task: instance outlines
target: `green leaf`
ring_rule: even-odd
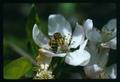
[[[6,37],[2,40],[4,40],[4,44],[9,47],[8,42],[11,42],[15,44],[21,48],[26,51],[26,44],[25,46],[26,39],[21,39],[17,37],[9,36],[4,36]]]
[[[35,53],[37,49],[36,46],[33,41],[32,36],[32,31],[33,27],[36,22],[36,17],[37,13],[34,3],[31,8],[30,13],[29,13],[26,25],[27,37],[27,46],[30,53],[34,55],[32,55],[33,59],[35,57]]]
[[[33,66],[25,75],[25,77],[29,78],[33,78],[33,72],[34,74],[33,68]]]
[[[4,67],[4,79],[19,79],[20,78],[32,68],[32,66],[31,62],[26,59],[27,58],[22,57],[20,58],[19,58],[11,62]]]
[[[27,20],[26,27],[27,34],[28,40],[27,39],[28,48],[29,52],[33,54],[32,57],[35,58],[37,54],[36,51],[37,53],[38,46],[34,43],[32,35],[32,31],[34,24],[37,24],[38,26],[41,30],[43,33],[47,35],[47,28],[40,28],[41,27],[46,27],[47,24],[42,21],[40,21],[37,11],[37,10],[34,4],[33,4],[29,15]]]
[[[25,39],[20,39],[17,37],[9,36],[5,36],[4,40],[3,38],[4,44],[3,46],[4,50],[3,48],[4,53],[3,57],[4,55],[4,64],[6,64],[13,60],[14,59],[19,57],[19,56],[16,52],[16,50],[14,53],[14,49],[8,44],[10,43],[14,43],[14,45],[15,45],[21,49],[28,53],[27,48],[25,44],[26,39],[25,41]],[[30,55],[31,55],[31,54],[30,53]],[[7,61],[7,62],[6,63],[6,61]]]

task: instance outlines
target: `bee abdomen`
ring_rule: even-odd
[[[55,54],[57,51],[58,47],[51,47],[51,49]]]

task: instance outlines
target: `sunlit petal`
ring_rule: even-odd
[[[87,38],[82,44],[81,44],[79,49],[82,50],[84,50],[87,44],[88,40]]]
[[[93,23],[91,19],[87,19],[84,23],[83,26],[86,32],[90,30],[92,30],[93,26]]]
[[[71,37],[71,33],[72,33],[71,27],[69,23],[62,15],[58,15],[57,13],[57,15],[53,14],[54,15],[50,15],[48,21],[48,32],[50,33],[48,33],[50,36],[57,32],[61,33],[63,37],[64,35],[65,37],[66,39],[67,37],[67,42],[68,44]]]
[[[84,31],[82,26],[81,26],[77,23],[74,31],[72,37],[70,46],[71,48],[75,48],[79,46],[79,45],[83,43],[85,36]]]
[[[65,53],[59,53],[61,54],[53,53],[52,51],[45,49],[39,49],[40,52],[46,56],[51,57],[63,57],[67,54]]]
[[[38,27],[36,23],[33,27],[32,34],[33,39],[36,44],[40,47],[44,47],[47,46],[48,40],[48,39],[41,31],[41,29],[40,31]]]
[[[66,56],[65,61],[67,64],[74,66],[84,66],[88,64],[90,59],[90,55],[87,51],[83,50],[82,51],[78,50],[77,50],[73,52],[71,52]]]

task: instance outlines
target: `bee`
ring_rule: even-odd
[[[64,37],[62,37],[62,35],[58,32],[54,33],[56,34],[52,34],[54,35],[50,38],[49,43],[50,46],[52,51],[55,53],[57,52],[59,46],[60,48],[63,44],[64,46]]]

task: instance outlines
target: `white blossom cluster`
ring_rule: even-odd
[[[116,64],[106,67],[107,62],[108,62],[110,48],[116,50],[116,42],[117,44],[116,38],[117,40],[116,33],[117,30],[116,25],[116,19],[111,19],[107,24],[103,26],[101,30],[100,30],[95,27],[94,28],[93,21],[90,19],[86,19],[86,21],[84,21],[83,25],[80,25],[77,21],[73,31],[70,23],[61,15],[57,14],[53,14],[49,16],[48,21],[48,36],[47,36],[39,29],[37,24],[34,24],[32,32],[33,39],[36,44],[40,47],[39,52],[42,53],[45,57],[49,57],[47,59],[55,57],[64,57],[64,62],[72,66],[83,66],[86,77],[92,79],[116,79],[117,74],[116,71],[117,69]],[[44,75],[48,75],[48,78],[53,78],[52,73],[47,69],[43,70],[45,71],[38,71],[36,75],[37,77],[41,77]],[[49,68],[50,63],[50,61],[48,65],[48,63],[49,62],[45,62],[48,66]],[[39,64],[42,65],[43,63]],[[70,50],[73,49],[75,50]]]

